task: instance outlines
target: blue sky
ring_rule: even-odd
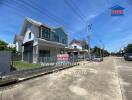
[[[86,25],[82,19],[81,19],[77,13],[79,13],[87,23],[88,24],[92,24],[92,29],[90,33],[91,35],[91,45],[92,47],[96,45],[99,46],[103,43],[105,44],[105,49],[106,49],[111,52],[113,51],[117,51],[124,46],[129,43],[132,43],[132,12],[131,14],[132,8],[132,0],[71,0],[59,0],[0,0],[0,39],[4,40],[10,43],[12,43],[15,34],[19,34],[21,30],[23,23],[24,18],[27,17],[40,21],[47,25],[56,27],[60,26],[64,27],[69,36],[69,40],[70,40],[74,38],[79,39],[83,39],[83,38],[87,39],[88,34],[86,30]],[[110,16],[110,7],[114,6],[115,5],[119,5],[125,8],[125,15],[121,17],[116,17]],[[72,5],[73,5],[74,10],[70,8],[66,2],[68,2]],[[99,41],[101,40],[102,42]]]

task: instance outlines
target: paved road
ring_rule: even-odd
[[[13,87],[8,89],[2,90],[0,90],[0,100],[122,100],[122,96],[120,82],[118,75],[118,71],[119,73],[121,72],[117,70],[120,69],[117,67],[118,62],[121,62],[120,59],[111,57],[107,57],[109,58],[105,58],[103,62],[99,63],[98,62],[94,63],[93,62],[89,63],[84,64],[86,65],[81,65],[76,67],[70,68],[63,71],[58,72],[40,77],[20,83]],[[124,64],[123,61],[122,64]]]
[[[118,73],[120,78],[120,81],[122,89],[123,96],[124,100],[132,100],[132,61],[126,61],[122,58],[116,58],[115,62],[118,69]]]

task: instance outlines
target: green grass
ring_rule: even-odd
[[[13,64],[13,68],[17,69],[16,70],[29,69],[41,67],[41,65],[39,64],[35,64],[26,62],[18,61],[14,61]]]

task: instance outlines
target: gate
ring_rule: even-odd
[[[11,52],[7,51],[0,51],[0,72],[1,74],[8,73],[10,72],[11,66]]]

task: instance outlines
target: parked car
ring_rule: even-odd
[[[132,62],[132,53],[125,53],[124,55],[124,59],[128,61],[130,61],[131,60]]]
[[[86,58],[86,61],[90,61],[91,59],[90,58]]]
[[[103,58],[100,56],[95,56],[93,59],[93,61],[95,61],[99,62],[103,61]]]
[[[2,78],[2,72],[0,72],[0,81]]]

